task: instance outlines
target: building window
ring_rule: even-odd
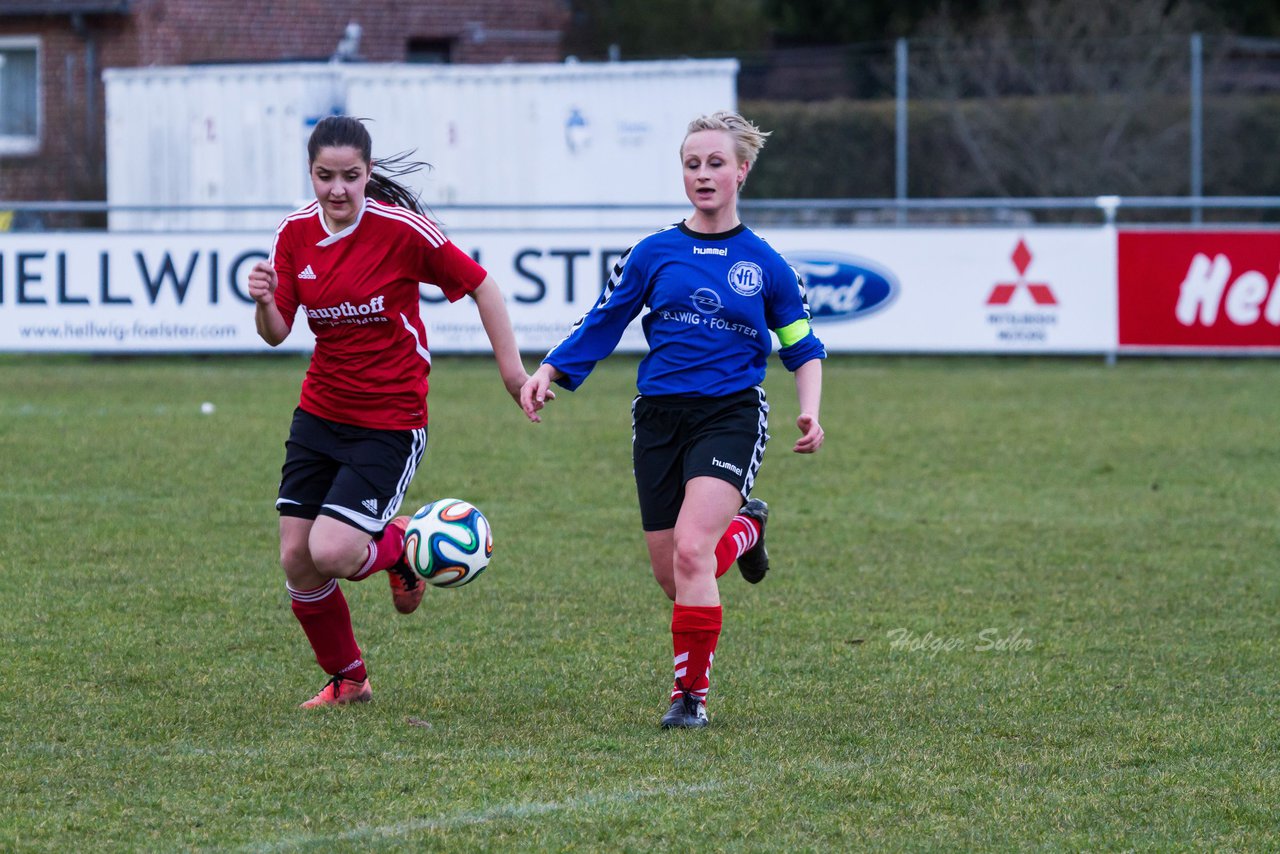
[[[416,38],[408,40],[406,61],[410,63],[435,64],[446,64],[452,62],[452,39],[443,39]]]
[[[39,44],[36,39],[12,38],[0,38],[0,154],[30,154],[38,151],[40,139]]]

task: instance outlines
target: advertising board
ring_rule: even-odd
[[[1115,234],[1104,229],[982,230],[930,229],[780,229],[761,232],[805,277],[816,331],[832,352],[947,352],[1110,353],[1115,342]],[[0,235],[0,350],[74,352],[253,352],[267,349],[257,336],[245,279],[254,262],[268,257],[271,234],[217,233],[12,233]],[[459,231],[450,238],[487,268],[503,288],[520,347],[528,353],[546,352],[594,302],[618,257],[647,232],[623,229],[548,229],[534,230]],[[487,352],[488,342],[472,302],[444,303],[434,287],[422,286],[424,320],[433,352]],[[307,351],[314,342],[300,322],[282,349]],[[619,350],[635,352],[646,349],[637,321],[624,336]]]
[[[1118,242],[1118,320],[1120,349],[1132,351],[1216,351],[1259,352],[1280,351],[1280,231],[1177,230],[1121,231]]]
[[[770,231],[765,236],[805,277],[816,330],[832,352],[1085,353],[1112,352],[1115,340],[1115,233],[1108,229],[817,229]]]

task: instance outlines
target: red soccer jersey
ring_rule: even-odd
[[[344,424],[381,429],[416,429],[427,424],[426,399],[431,358],[420,314],[420,281],[438,285],[450,301],[456,301],[474,290],[487,277],[484,269],[449,241],[430,219],[404,208],[368,200],[355,224],[338,233],[329,232],[317,201],[286,217],[277,230],[271,261],[279,279],[274,302],[291,328],[299,307],[305,314],[317,341],[301,391],[300,408],[317,416]]]

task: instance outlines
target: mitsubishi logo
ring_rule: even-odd
[[[1048,283],[1027,282],[1026,271],[1030,266],[1032,255],[1021,237],[1011,257],[1018,274],[1016,281],[1011,283],[996,283],[986,302],[990,306],[1003,306],[1009,304],[1020,287],[1026,287],[1036,306],[1056,306],[1058,302]]]

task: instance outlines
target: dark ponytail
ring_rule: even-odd
[[[377,201],[402,207],[426,214],[418,194],[395,179],[431,166],[427,163],[410,160],[413,152],[409,150],[381,160],[371,170],[366,196]],[[361,119],[345,116],[330,116],[319,120],[310,136],[307,147],[309,163],[313,163],[322,147],[351,147],[359,151],[366,166],[372,162],[372,139]]]
[[[408,151],[380,160],[371,172],[371,177],[366,189],[366,195],[378,201],[407,208],[422,214],[427,214],[418,194],[392,177],[410,174],[431,167],[428,163],[410,160],[414,151]]]

